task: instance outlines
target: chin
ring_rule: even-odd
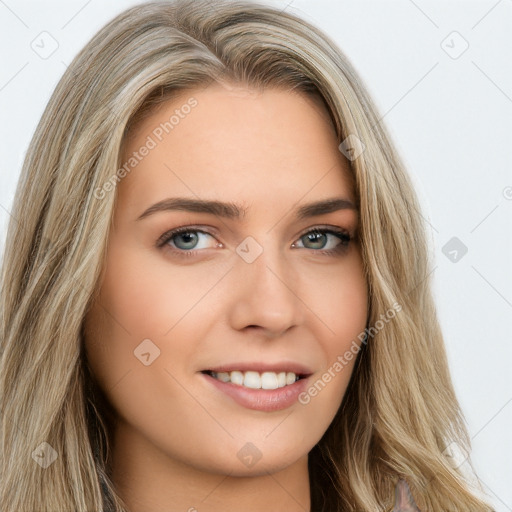
[[[292,452],[290,447],[283,446],[281,450],[270,447],[264,447],[260,450],[253,444],[249,442],[245,443],[235,442],[233,447],[217,445],[218,451],[209,451],[208,454],[204,454],[197,460],[181,458],[181,462],[187,465],[192,466],[198,470],[210,473],[226,475],[237,477],[248,477],[263,476],[280,472],[298,461],[302,458],[307,457],[308,450],[298,450],[296,444]]]

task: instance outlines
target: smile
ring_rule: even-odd
[[[283,410],[297,403],[299,394],[308,386],[309,378],[312,374],[309,368],[299,364],[291,363],[279,363],[269,364],[253,362],[226,365],[206,370],[200,372],[206,383],[228,398],[244,408],[268,412]]]

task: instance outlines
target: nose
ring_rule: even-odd
[[[299,296],[300,281],[278,250],[264,247],[262,253],[253,261],[249,263],[241,257],[237,256],[231,278],[231,285],[233,289],[229,320],[232,328],[237,330],[250,329],[257,329],[268,337],[277,337],[283,334],[292,327],[300,325],[304,319],[304,300]]]

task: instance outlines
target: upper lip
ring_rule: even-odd
[[[313,372],[306,366],[300,363],[287,361],[271,363],[256,362],[252,361],[253,362],[247,362],[229,363],[217,366],[213,366],[202,370],[203,372],[210,371],[218,373],[223,372],[228,373],[234,371],[239,371],[243,372],[250,371],[255,371],[260,373],[267,372],[273,372],[277,373],[282,372],[292,372],[297,375],[308,376]]]

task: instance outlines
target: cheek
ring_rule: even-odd
[[[130,379],[142,379],[139,384],[149,387],[161,386],[166,390],[169,384],[150,380],[155,371],[150,372],[144,371],[148,368],[162,370],[168,367],[173,373],[184,374],[191,367],[198,345],[207,333],[208,327],[218,313],[211,307],[203,306],[207,301],[205,294],[216,285],[225,269],[198,265],[180,266],[171,264],[162,256],[155,257],[154,249],[136,250],[112,236],[106,263],[106,270],[97,302],[86,318],[86,341],[87,357],[96,376],[106,390],[111,389],[130,372]],[[147,368],[143,363],[155,360]]]
[[[118,416],[138,429],[156,437],[155,442],[168,436],[169,427],[178,413],[192,410],[196,415],[200,412],[180,385],[191,366],[198,341],[202,338],[201,324],[191,325],[187,313],[194,315],[193,307],[205,292],[200,280],[191,284],[190,277],[178,267],[170,271],[170,266],[153,262],[148,253],[113,244],[109,250],[105,274],[97,302],[86,319],[86,340],[87,356],[93,372],[108,400]],[[185,432],[179,429],[172,429],[178,443],[185,443]],[[209,277],[204,286],[211,286]],[[208,313],[203,309],[199,309],[203,315]]]
[[[112,243],[113,247],[109,255],[100,301],[114,319],[129,332],[133,341],[149,337],[161,338],[165,336],[180,323],[187,320],[186,316],[197,306],[207,292],[215,285],[224,270],[205,265],[181,265],[172,264],[161,254],[156,253],[154,249],[136,250],[132,247],[124,247],[119,243]]]
[[[324,334],[322,338],[318,338],[322,346],[324,355],[322,366],[311,378],[307,388],[299,397],[299,403],[303,406],[308,418],[316,418],[325,431],[333,420],[342,402],[355,365],[367,321],[367,297],[365,280],[355,277],[350,284],[332,293],[325,297],[323,316],[330,329],[328,334]],[[328,298],[336,298],[334,302],[329,302]]]
[[[304,269],[301,275],[311,277],[304,277],[300,295],[304,295],[304,300],[315,314],[318,321],[311,324],[316,325],[318,329],[324,328],[316,331],[316,339],[321,340],[325,351],[331,360],[338,354],[345,349],[345,345],[358,336],[366,327],[368,308],[368,295],[367,282],[359,252],[354,250],[338,265],[327,265],[308,272]]]
[[[330,279],[323,279],[323,292],[311,295],[307,298],[319,308],[315,311],[319,320],[316,338],[321,343],[324,354],[324,364],[302,398],[302,403],[311,407],[315,414],[327,414],[333,417],[341,403],[353,370],[367,323],[368,305],[368,289],[360,254],[354,251],[344,266],[340,266],[335,272],[331,272]]]
[[[338,333],[343,340],[356,338],[366,327],[368,311],[368,294],[367,283],[360,260],[355,260],[338,282],[338,290],[331,293],[336,295],[331,303],[332,313],[334,317],[333,330]],[[337,305],[337,310],[333,305]]]

